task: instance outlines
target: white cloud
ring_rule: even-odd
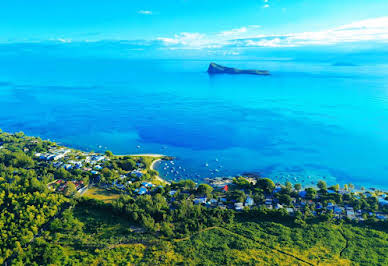
[[[70,43],[73,41],[71,39],[60,38],[56,39],[56,40],[62,43]]]
[[[225,36],[224,37],[228,36],[232,36],[241,35],[242,33],[246,33],[247,32],[247,28],[245,27],[240,27],[242,28],[238,28],[227,31],[224,31],[218,34],[221,36]]]
[[[139,9],[138,14],[147,15],[151,15],[154,13],[152,11],[148,10],[140,10]]]
[[[265,8],[269,8],[270,7],[269,4],[266,4],[262,7]]]
[[[192,33],[184,32],[179,34],[175,34],[173,38],[170,38],[160,37],[156,39],[160,41],[163,43],[168,46],[175,46],[170,48],[179,49],[191,49],[212,48],[221,47],[216,41],[212,40],[209,39],[205,34],[197,33]]]
[[[232,29],[213,34],[189,33],[183,33],[177,34],[172,38],[158,38],[164,45],[174,49],[192,49],[215,48],[228,47],[229,50],[232,47],[291,47],[309,45],[329,45],[345,43],[368,41],[379,41],[388,42],[388,17],[381,17],[372,19],[364,20],[322,31],[310,32],[293,33],[278,35],[268,35],[258,34],[259,25],[254,25]]]

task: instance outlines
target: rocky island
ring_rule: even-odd
[[[218,64],[212,62],[209,66],[207,72],[210,74],[243,74],[262,75],[270,75],[269,71],[265,70],[244,70],[222,66]]]

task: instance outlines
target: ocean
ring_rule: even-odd
[[[209,76],[206,72],[209,60],[146,60],[34,57],[23,57],[15,55],[0,56],[0,129],[10,132],[22,131],[29,135],[36,135],[68,146],[85,150],[101,151],[110,150],[117,154],[159,153],[177,157],[173,162],[163,162],[156,165],[162,177],[170,180],[193,179],[199,182],[206,177],[233,176],[248,172],[258,173],[282,183],[286,181],[310,185],[321,179],[331,184],[353,183],[357,186],[388,188],[388,65],[380,64],[332,65],[336,62],[305,62],[288,60],[220,61],[216,63],[234,67],[270,70],[272,76],[234,75]]]

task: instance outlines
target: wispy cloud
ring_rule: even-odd
[[[368,41],[381,41],[388,42],[388,17],[381,17],[372,19],[364,20],[322,31],[310,32],[293,33],[278,35],[266,35],[258,33],[259,26],[247,26],[219,32],[214,34],[188,33],[177,34],[171,38],[157,38],[166,46],[174,46],[174,49],[197,49],[213,47],[237,47],[241,48],[246,47],[292,47],[308,45],[330,45],[342,43],[346,43]]]
[[[136,13],[144,15],[151,15],[154,13],[152,11],[148,10],[140,10]]]
[[[70,43],[73,41],[70,39],[63,38],[60,38],[56,39],[56,40],[62,43]]]
[[[156,40],[161,41],[163,45],[167,46],[171,49],[192,49],[215,48],[220,48],[223,46],[220,42],[210,39],[207,35],[199,33],[192,33],[184,32],[179,34],[175,34],[173,38],[168,38],[160,37]]]
[[[221,36],[233,36],[243,34],[241,33],[246,33],[247,31],[247,27],[240,27],[242,28],[231,29],[233,30],[224,31],[218,34]]]

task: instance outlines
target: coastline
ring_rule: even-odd
[[[154,177],[157,179],[157,180],[163,183],[167,184],[171,184],[170,182],[164,179],[159,176],[159,171],[157,176]],[[154,167],[157,162],[162,161],[162,159],[160,158],[155,160],[151,163],[150,168],[152,170],[157,171]]]

